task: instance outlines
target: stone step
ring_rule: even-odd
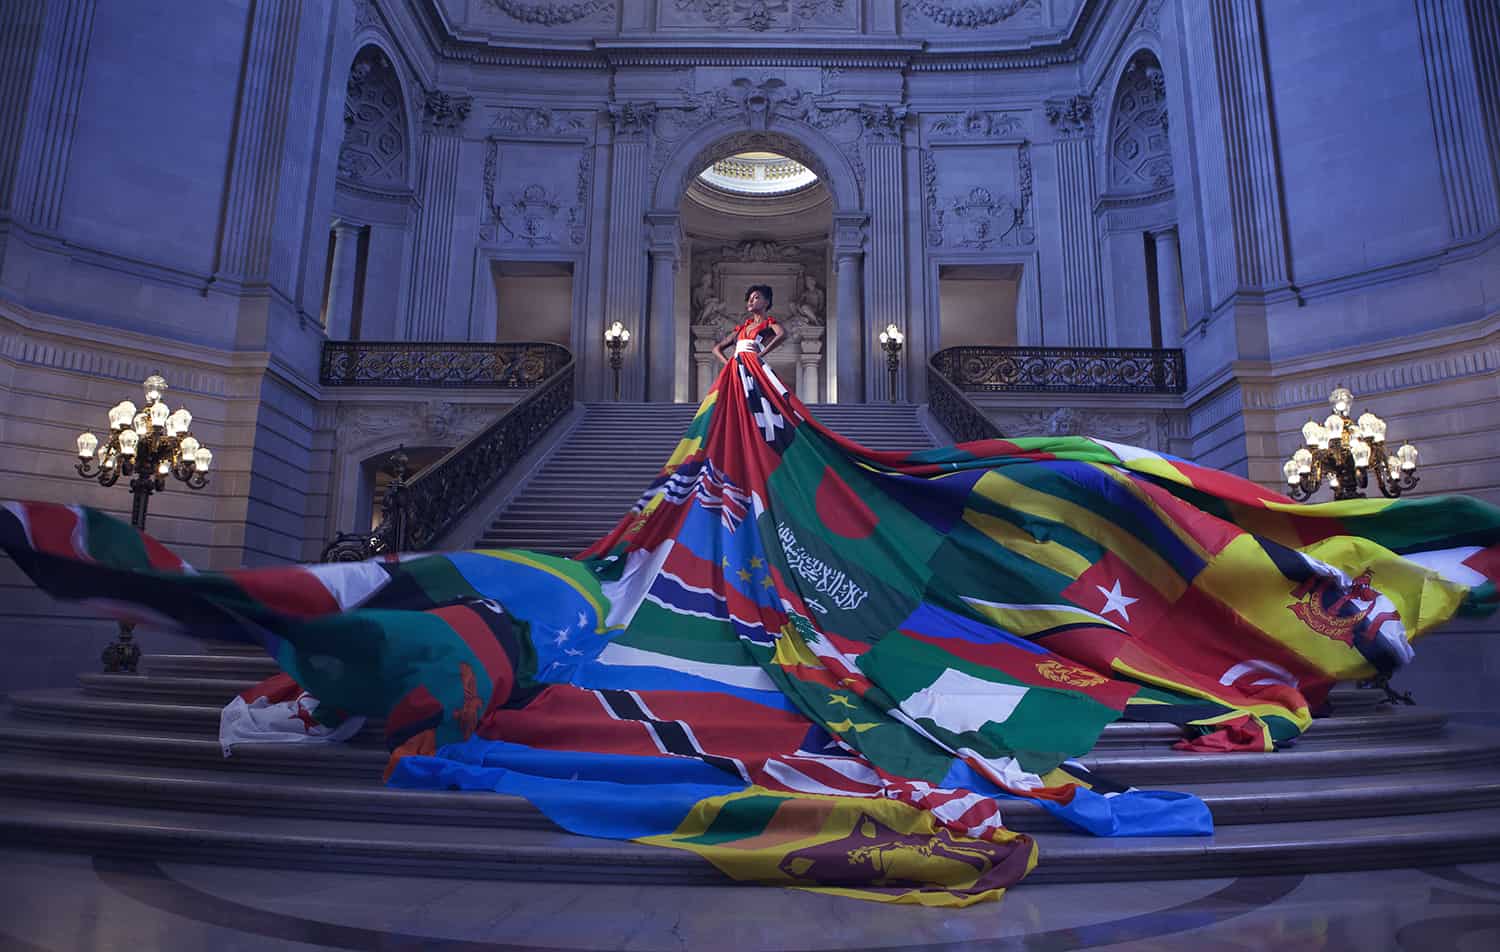
[[[556,828],[544,815],[524,799],[507,795],[452,791],[395,790],[376,781],[328,778],[314,771],[304,776],[261,775],[217,765],[194,768],[126,764],[106,766],[14,757],[0,766],[0,796],[28,799],[256,815],[288,815],[367,821],[524,828]],[[1312,787],[1299,780],[1276,783],[1202,784],[1178,787],[1201,797],[1211,810],[1216,827],[1271,823],[1384,817],[1500,807],[1500,768],[1427,772],[1410,778],[1332,778]],[[1072,831],[1035,802],[1007,800],[1002,811],[1006,827],[1020,832]]]
[[[262,649],[255,647],[256,654],[166,654],[144,653],[141,666],[147,675],[214,679],[219,678],[246,683],[256,683],[279,672],[279,667]]]
[[[1435,732],[1430,719],[1412,719],[1411,729],[1403,733],[1392,723],[1384,741],[1361,717],[1320,722],[1321,741],[1307,740],[1292,748],[1265,755],[1188,753],[1169,749],[1178,729],[1173,725],[1117,723],[1107,726],[1094,750],[1078,761],[1089,769],[1115,781],[1139,787],[1193,783],[1236,782],[1445,769],[1464,767],[1485,768],[1500,763],[1500,732],[1456,724]],[[0,723],[0,749],[37,750],[52,742],[62,747],[83,745],[94,751],[102,749],[90,739],[109,734],[112,746],[140,748],[143,762],[177,762],[194,748],[160,743],[167,740],[206,741],[216,753],[220,708],[208,705],[166,704],[55,694],[51,696],[23,695],[13,705],[12,719]],[[378,755],[383,724],[373,718],[348,747],[369,747]],[[263,747],[300,745],[245,745],[253,754]],[[319,749],[337,750],[341,745],[311,745]],[[132,731],[140,733],[140,741],[129,739]],[[317,757],[303,752],[298,758]]]
[[[0,840],[13,845],[96,853],[122,853],[161,860],[275,867],[290,862],[299,868],[570,883],[626,882],[639,885],[663,883],[726,885],[732,882],[692,853],[585,837],[545,829],[355,822],[303,817],[217,815],[113,805],[42,803],[6,797],[0,800]],[[1127,881],[1297,873],[1486,861],[1500,853],[1500,809],[1486,808],[1416,816],[1342,820],[1227,826],[1206,837],[1103,838],[1071,833],[1036,833],[1041,858],[1028,883]]]
[[[79,675],[78,680],[86,697],[119,698],[171,704],[206,704],[221,707],[242,691],[263,679],[259,678],[220,678],[143,674],[92,673]]]
[[[231,757],[225,758],[216,737],[199,730],[189,737],[162,731],[102,727],[80,732],[76,727],[34,726],[19,720],[0,721],[0,751],[15,757],[56,758],[60,751],[67,751],[70,762],[77,764],[117,764],[171,768],[223,769],[239,773],[270,773],[379,783],[389,756],[382,747],[359,744],[247,744],[238,746]]]

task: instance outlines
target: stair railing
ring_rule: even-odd
[[[1182,349],[1126,348],[957,346],[941,349],[929,361],[945,379],[966,392],[1026,392],[1180,394],[1187,389],[1184,356]]]
[[[575,362],[571,352],[559,345],[546,343],[398,345],[409,353],[402,355],[390,344],[375,345],[392,351],[364,356],[323,353],[325,383],[330,374],[338,380],[332,385],[500,387],[534,386],[533,391],[485,428],[407,481],[404,452],[393,456],[392,480],[384,494],[380,524],[367,533],[340,533],[322,552],[322,561],[359,561],[384,554],[423,550],[457,523],[480,497],[513,467],[552,425],[571,411],[575,398]],[[387,368],[396,381],[365,379],[382,367]],[[361,347],[363,342],[329,342],[343,351]]]
[[[948,432],[957,444],[980,440],[1003,438],[1003,434],[997,425],[950,379],[948,371],[940,360],[948,351],[943,350],[929,358],[928,391],[930,412]]]

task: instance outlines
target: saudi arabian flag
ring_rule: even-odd
[[[1025,772],[1044,773],[1068,759],[1086,754],[1095,744],[1104,726],[1118,718],[1120,710],[1091,696],[1086,687],[1040,686],[1034,674],[1038,667],[1058,663],[1051,654],[1032,647],[1036,661],[1024,672],[1030,651],[1017,651],[1020,661],[1013,670],[973,663],[925,640],[899,632],[886,637],[857,660],[862,671],[892,695],[901,710],[953,751],[969,750],[988,761],[1013,756]],[[1072,664],[1077,674],[1074,681],[1108,680]]]

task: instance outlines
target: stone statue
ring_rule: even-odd
[[[696,325],[713,325],[727,315],[727,309],[712,286],[713,274],[706,270],[701,275],[699,283],[694,288],[692,294],[693,315],[692,323]]]
[[[792,318],[804,320],[808,325],[823,326],[826,320],[824,312],[825,295],[818,285],[817,279],[811,275],[805,275],[803,288],[792,307]]]

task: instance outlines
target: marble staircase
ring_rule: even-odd
[[[539,465],[478,541],[478,547],[529,549],[568,557],[581,551],[611,530],[663,467],[698,408],[688,404],[602,403],[585,405],[585,416]],[[912,450],[935,446],[932,434],[921,424],[915,404],[869,404],[861,405],[813,405],[809,410],[833,429],[875,450]]]
[[[345,745],[243,745],[226,759],[217,742],[218,709],[236,691],[275,671],[273,663],[235,646],[211,645],[201,654],[146,656],[145,675],[83,675],[78,689],[17,693],[0,724],[0,841],[18,845],[184,861],[536,881],[725,884],[729,881],[691,854],[574,836],[559,829],[523,800],[495,794],[394,791],[379,782],[386,759],[375,724]],[[1031,803],[1007,805],[1006,825],[1037,837],[1042,860],[1029,882],[1140,880],[1356,869],[1480,861],[1500,855],[1500,730],[1453,724],[1431,709],[1379,706],[1380,692],[1343,689],[1335,693],[1332,716],[1320,719],[1296,746],[1273,754],[1188,754],[1169,749],[1180,731],[1169,724],[1114,723],[1082,763],[1102,775],[1142,787],[1190,791],[1206,799],[1219,827],[1212,837],[1104,839],[1071,832]]]

